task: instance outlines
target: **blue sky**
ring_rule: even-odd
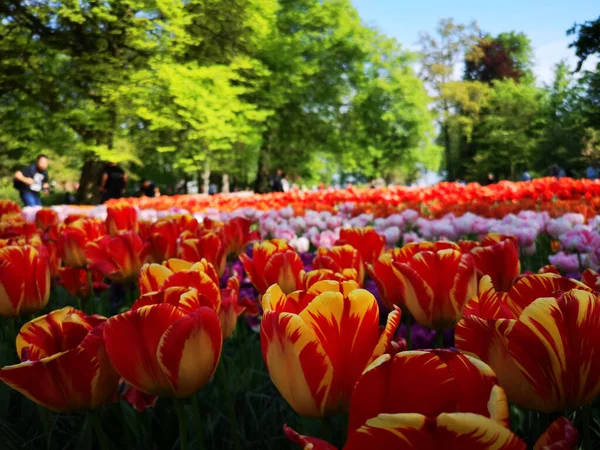
[[[535,72],[541,82],[549,82],[552,78],[552,68],[560,59],[565,58],[574,65],[576,59],[573,51],[567,47],[573,38],[566,36],[566,32],[575,22],[579,23],[597,18],[600,13],[600,0],[505,0],[501,1],[447,0],[352,0],[362,19],[368,24],[376,27],[389,36],[394,37],[404,46],[415,50],[420,31],[433,32],[439,19],[452,16],[457,22],[468,23],[475,20],[482,30],[495,34],[505,31],[524,31],[532,41],[535,53]],[[592,60],[583,67],[592,68]]]

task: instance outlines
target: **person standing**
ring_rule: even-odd
[[[49,160],[47,156],[41,154],[36,157],[36,162],[14,173],[13,186],[19,191],[21,199],[25,206],[41,206],[42,203],[40,195],[42,191],[49,193],[48,174],[47,168],[49,164]]]
[[[272,192],[283,192],[282,177],[282,172],[279,168],[273,177],[272,176],[271,183],[271,188]]]
[[[288,179],[287,178],[287,174],[283,174],[281,179],[282,191],[285,192],[289,192],[290,190],[290,183]]]
[[[105,167],[102,177],[100,188],[102,196],[102,201],[105,202],[110,199],[118,199],[123,197],[127,183],[128,177],[124,170],[116,163],[110,162]]]
[[[150,180],[144,179],[141,180],[140,189],[140,194],[141,196],[150,197],[159,197],[160,195],[160,191],[156,184]]]
[[[595,161],[591,163],[591,165],[587,168],[586,173],[586,178],[593,180],[594,180],[599,178],[600,172],[598,162]]]

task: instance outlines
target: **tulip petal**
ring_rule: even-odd
[[[565,417],[561,417],[552,423],[548,429],[544,432],[536,442],[533,450],[576,450],[579,439],[577,430],[573,424],[567,419]]]
[[[401,311],[397,308],[388,314],[386,325],[384,330],[380,337],[369,362],[370,363],[386,352],[387,349],[395,334],[400,323],[401,317]]]
[[[157,359],[157,352],[162,336],[172,323],[186,314],[169,304],[147,306],[112,317],[107,321],[104,332],[106,347],[111,360],[116,369],[127,382],[143,392],[154,395],[167,396],[174,394],[170,381],[164,373]]]
[[[300,278],[300,273],[304,267],[302,261],[297,253],[293,251],[286,251],[288,252],[276,253],[270,257],[264,269],[263,276],[267,285],[278,284],[284,292],[288,294],[303,287]]]
[[[213,309],[206,307],[201,307],[200,309],[177,320],[166,330],[161,339],[157,351],[158,361],[163,371],[169,380],[177,397],[189,397],[209,381],[217,366],[220,357],[223,338],[219,318]]]
[[[294,314],[266,311],[263,317],[261,325],[261,344],[263,356],[273,382],[281,394],[297,413],[304,416],[321,417],[325,406],[325,400],[331,387],[333,376],[333,369],[330,358],[324,350],[315,333],[300,317]]]
[[[139,283],[140,295],[160,290],[161,286],[169,276],[173,274],[171,270],[163,265],[162,264],[151,264],[146,264],[141,268],[139,276]]]
[[[301,435],[294,430],[286,424],[283,429],[286,436],[291,442],[299,447],[304,450],[337,450],[337,448],[326,442],[322,440],[315,438]]]

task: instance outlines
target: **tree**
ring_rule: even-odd
[[[576,35],[576,40],[569,45],[570,48],[575,48],[576,55],[579,59],[576,69],[576,71],[581,70],[583,64],[589,56],[600,53],[600,16],[595,21],[587,21],[582,24],[575,24],[572,28],[567,31],[567,35]]]
[[[479,38],[477,43],[468,51],[465,57],[465,79],[472,81],[491,82],[495,80],[512,79],[516,81],[523,79],[532,79],[533,53],[531,42],[524,33],[509,32],[500,34],[495,38],[488,35]]]
[[[435,37],[427,33],[422,33],[420,38],[421,52],[421,75],[435,95],[435,105],[439,115],[439,122],[442,130],[446,170],[448,179],[452,179],[453,173],[451,162],[451,144],[449,124],[449,120],[451,113],[451,104],[441,95],[444,85],[454,80],[455,67],[462,60],[465,49],[471,48],[478,34],[478,29],[475,23],[468,25],[456,24],[452,18],[441,20],[438,25]]]

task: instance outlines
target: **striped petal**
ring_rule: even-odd
[[[511,288],[513,281],[520,273],[521,268],[517,243],[515,238],[492,234],[487,236],[482,243],[482,245],[476,247],[471,250],[479,277],[486,275],[490,277],[495,288],[502,292],[506,292]]]
[[[279,313],[272,311],[266,311],[262,319],[260,332],[263,357],[272,380],[280,393],[295,411],[299,414],[305,416],[319,417],[323,416],[329,391],[332,383],[333,369],[330,358],[324,350],[315,333],[298,315],[287,313]]]
[[[165,290],[171,287],[184,287],[196,289],[199,296],[202,297],[200,303],[204,305],[211,305],[212,308],[218,311],[220,307],[221,301],[220,289],[206,273],[193,270],[188,271],[180,271],[173,274],[166,279],[162,285],[161,290]]]
[[[163,335],[173,322],[185,316],[185,314],[170,304],[158,304],[144,307],[111,317],[106,323],[104,334],[107,351],[115,368],[127,382],[141,391],[150,394],[160,396],[170,396],[175,394],[170,381],[163,371],[158,359],[157,351]]]
[[[175,397],[189,397],[209,381],[217,366],[220,357],[223,338],[219,319],[214,309],[203,307],[172,323],[162,336],[157,350],[158,362],[173,388]]]
[[[173,271],[163,265],[154,263],[152,264],[146,264],[142,266],[138,279],[140,294],[143,295],[150,292],[158,291],[169,276],[173,274]]]
[[[513,319],[519,317],[513,310],[510,303],[508,293],[496,291],[490,277],[486,275],[480,279],[479,286],[478,295],[472,298],[465,306],[463,312],[463,316],[472,315],[485,319],[489,318],[498,319],[502,318]]]
[[[366,266],[370,277],[375,281],[379,293],[383,302],[388,309],[392,309],[394,305],[403,306],[402,295],[404,279],[399,271],[394,267],[392,257],[390,253],[384,253],[373,265]]]
[[[302,261],[297,253],[293,251],[285,251],[287,252],[277,253],[270,257],[264,269],[263,276],[264,280],[267,285],[278,284],[285,293],[290,293],[302,288],[302,283],[300,277],[301,272],[304,267]]]

